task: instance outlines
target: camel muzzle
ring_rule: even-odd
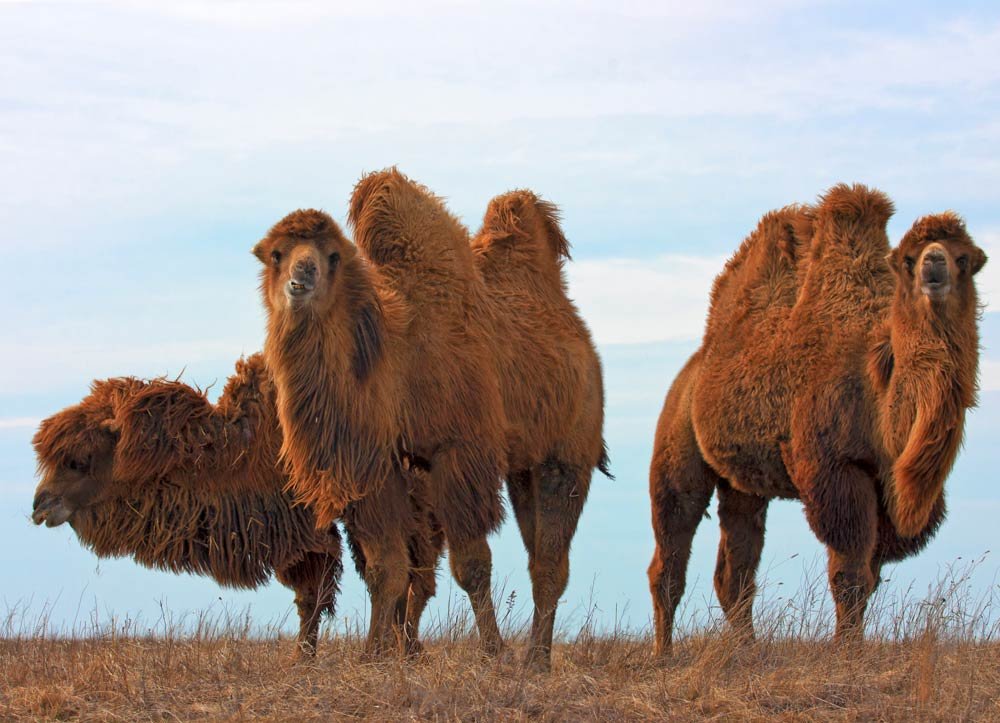
[[[65,523],[74,513],[66,505],[62,497],[58,497],[44,491],[37,494],[33,503],[32,522],[37,525],[44,524],[48,527],[55,527]]]
[[[924,294],[933,300],[939,300],[944,298],[950,290],[950,274],[947,259],[944,254],[938,251],[930,251],[924,257],[921,264],[921,288]]]

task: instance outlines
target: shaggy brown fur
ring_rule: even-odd
[[[362,426],[368,420],[390,420],[390,433],[377,435],[379,458],[397,465],[399,450],[428,466],[427,501],[449,547],[453,574],[470,596],[485,650],[495,653],[501,645],[490,593],[491,561],[485,538],[502,520],[499,477],[506,474],[531,562],[537,604],[530,662],[548,666],[554,611],[568,574],[568,549],[594,466],[604,463],[601,433],[603,406],[600,366],[587,332],[565,295],[560,269],[567,248],[552,207],[521,191],[494,201],[472,251],[467,231],[428,190],[392,170],[365,176],[354,191],[350,213],[359,248],[371,262],[370,268],[327,216],[314,211],[297,211],[277,225],[254,251],[265,264],[263,291],[269,314],[268,360],[276,374],[294,486],[302,498],[334,509],[366,489],[377,489],[387,473],[383,465],[355,469],[351,491],[338,478],[354,453],[346,446],[370,443],[375,436]],[[313,409],[339,405],[359,427],[317,425]],[[362,347],[369,349],[362,374],[351,360]],[[295,413],[304,404],[314,405],[306,416]],[[378,639],[373,615],[372,644]]]
[[[138,563],[152,568],[210,576],[222,585],[253,589],[267,582],[272,574],[295,591],[300,620],[299,643],[304,652],[314,652],[321,613],[332,614],[341,570],[341,540],[335,525],[317,530],[314,515],[282,490],[288,479],[276,469],[281,437],[275,410],[274,391],[259,354],[239,363],[214,407],[201,392],[176,381],[121,378],[94,382],[90,396],[42,422],[33,440],[42,477],[34,501],[34,522],[55,526],[68,521],[84,545],[102,557],[132,556]]]
[[[945,518],[943,486],[960,444],[965,410],[974,405],[978,356],[977,299],[972,277],[986,261],[957,216],[947,213],[919,220],[890,255],[885,229],[893,205],[882,193],[860,186],[831,188],[816,207],[791,207],[766,215],[715,281],[703,344],[677,377],[665,401],[657,430],[650,475],[656,550],[649,570],[659,654],[669,651],[674,613],[684,588],[691,541],[714,490],[718,490],[721,537],[715,580],[716,591],[729,621],[752,634],[751,608],[769,498],[801,498],[812,530],[828,548],[830,583],[837,610],[837,638],[860,635],[865,607],[884,564],[918,552]]]

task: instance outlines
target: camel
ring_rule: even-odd
[[[921,551],[945,519],[944,483],[961,444],[965,411],[975,405],[978,356],[977,299],[973,277],[987,260],[953,212],[919,218],[891,254],[885,228],[894,208],[886,195],[860,185],[830,188],[815,207],[793,206],[766,215],[715,280],[703,343],[675,379],[666,398],[657,427],[649,478],[656,549],[648,572],[654,607],[657,656],[669,655],[675,610],[683,593],[692,539],[714,491],[718,491],[721,534],[714,584],[728,622],[752,638],[752,605],[770,498],[801,499],[811,529],[828,550],[828,578],[836,609],[835,639],[848,642],[862,637],[865,608],[885,565]]]
[[[491,554],[486,538],[503,520],[500,481],[505,453],[505,424],[499,387],[490,370],[486,337],[464,313],[465,288],[475,277],[471,251],[459,225],[446,214],[431,218],[421,206],[408,218],[394,210],[391,218],[367,217],[356,224],[369,256],[384,263],[380,268],[366,260],[327,214],[313,210],[298,210],[278,222],[253,250],[262,263],[261,288],[268,321],[265,354],[276,384],[278,414],[284,437],[282,453],[296,498],[314,509],[320,526],[365,506],[374,510],[370,537],[360,540],[373,612],[365,652],[375,659],[391,651],[401,611],[419,621],[406,596],[412,560],[407,540],[422,530],[406,531],[402,520],[409,515],[410,496],[405,488],[392,486],[393,479],[414,478],[405,467],[425,468],[417,494],[449,549],[452,573],[472,603],[484,653],[499,654],[501,641],[491,594]],[[396,224],[411,224],[410,245],[393,244]],[[393,258],[406,262],[395,276],[389,274]],[[427,551],[436,547],[429,535],[417,535]]]
[[[491,200],[481,227],[471,243],[486,291],[482,313],[489,319],[494,363],[500,382],[508,426],[507,489],[528,555],[534,605],[532,628],[525,662],[528,667],[543,671],[551,668],[551,650],[556,606],[568,583],[570,546],[580,518],[595,467],[611,479],[603,436],[604,399],[601,363],[587,327],[568,296],[563,270],[565,260],[570,258],[568,241],[561,230],[557,208],[529,191],[519,189]]]
[[[342,568],[340,535],[334,524],[318,528],[313,514],[282,491],[288,479],[276,468],[281,439],[274,403],[274,392],[259,354],[238,362],[216,406],[209,403],[204,394],[178,381],[119,378],[95,381],[87,397],[43,421],[33,440],[42,477],[34,498],[33,521],[52,528],[68,522],[82,543],[100,557],[130,556],[141,565],[156,569],[205,575],[225,586],[255,590],[274,576],[294,592],[300,620],[299,649],[305,655],[314,655],[321,614],[332,614]]]
[[[608,471],[602,436],[603,398],[600,364],[587,331],[565,293],[561,262],[569,253],[554,208],[527,192],[514,192],[492,202],[475,241],[436,196],[393,169],[364,176],[352,196],[349,218],[355,230],[357,248],[346,239],[330,217],[317,211],[297,211],[279,222],[254,250],[265,266],[261,283],[269,319],[268,360],[275,373],[293,487],[303,500],[333,514],[379,485],[389,471],[411,458],[427,470],[428,508],[448,545],[453,574],[471,599],[484,652],[495,655],[502,647],[490,592],[491,560],[486,537],[502,520],[498,481],[505,477],[529,557],[536,606],[527,663],[539,669],[549,668],[554,612],[568,577],[568,551],[595,467]],[[330,426],[323,412],[330,409],[342,410],[330,415],[355,425]],[[373,611],[391,603],[377,603],[373,590]]]

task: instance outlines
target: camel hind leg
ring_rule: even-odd
[[[655,456],[651,475],[652,521],[656,546],[648,571],[649,584],[654,608],[655,653],[658,658],[670,654],[676,610],[685,590],[687,569],[694,536],[710,502],[714,489],[722,480],[700,458],[683,460],[676,464],[666,460],[657,460]]]
[[[556,608],[568,582],[570,549],[589,490],[591,471],[583,466],[567,464],[556,460],[549,460],[531,471],[514,473],[508,480],[508,489],[528,555],[534,607],[529,645],[524,664],[531,669],[546,671],[551,668],[551,654]]]
[[[733,628],[752,639],[754,634],[753,626],[752,605],[756,590],[756,573],[760,560],[764,542],[766,513],[769,499],[735,490],[727,481],[721,480],[717,486],[721,535],[714,578],[715,590],[727,619]]]
[[[692,542],[698,526],[707,509],[714,490],[724,481],[705,461],[698,446],[691,417],[691,389],[697,369],[697,353],[681,371],[668,393],[657,426],[650,472],[650,488],[652,523],[656,545],[648,575],[654,611],[655,653],[658,658],[667,656],[671,648],[676,610],[686,586],[686,577]]]

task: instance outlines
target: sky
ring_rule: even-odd
[[[0,294],[4,317],[0,347],[0,611],[48,611],[53,625],[71,627],[83,611],[156,620],[163,604],[178,612],[249,607],[256,621],[286,620],[292,594],[275,584],[253,593],[225,591],[209,580],[143,570],[128,560],[100,561],[80,546],[69,528],[34,528],[28,518],[36,478],[30,439],[40,419],[80,399],[94,377],[171,374],[219,390],[237,357],[260,349],[264,330],[252,246],[278,218],[298,207],[319,207],[343,221],[351,188],[362,173],[393,164],[446,198],[450,208],[473,230],[492,195],[525,186],[560,205],[575,258],[568,268],[570,288],[597,340],[605,364],[608,439],[616,482],[597,477],[573,547],[571,580],[559,616],[573,622],[592,607],[601,626],[620,620],[642,630],[652,611],[644,572],[653,550],[646,478],[656,417],[672,378],[699,342],[712,278],[765,211],[794,202],[809,202],[836,182],[862,182],[885,190],[897,204],[889,235],[894,243],[920,215],[954,208],[966,218],[971,234],[993,259],[976,279],[983,303],[980,406],[968,418],[965,448],[948,483],[949,520],[924,554],[889,569],[890,591],[924,590],[953,565],[983,558],[971,580],[978,594],[997,590],[998,559],[990,551],[1000,495],[992,479],[1000,462],[1000,11],[994,3],[872,2],[645,3],[549,2],[478,3],[328,2],[57,2],[0,0],[0,246],[6,271]],[[823,576],[823,554],[795,502],[772,503],[761,571],[771,595],[792,596]],[[695,541],[687,603],[695,612],[718,612],[710,584],[718,536],[713,506]],[[511,519],[493,542],[496,587],[530,601],[525,553]],[[356,574],[346,572],[340,619],[364,619],[365,595]],[[458,599],[444,566],[434,615]]]

